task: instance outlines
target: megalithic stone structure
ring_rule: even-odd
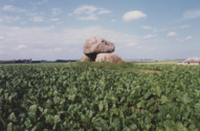
[[[113,63],[118,63],[122,62],[121,57],[120,57],[117,55],[111,53],[115,51],[115,47],[113,43],[102,38],[99,38],[93,37],[88,39],[87,39],[83,48],[83,53],[85,54],[81,59],[80,61],[82,62],[86,62],[91,61],[101,62],[105,61]],[[98,56],[98,60],[97,58]]]

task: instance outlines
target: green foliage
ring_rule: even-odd
[[[133,64],[129,62],[124,62],[115,64],[108,62],[78,62],[74,63],[75,66],[82,67],[93,67],[101,69],[110,70],[123,70],[128,68],[132,68],[133,66]]]
[[[21,130],[30,130],[34,131],[41,130],[47,131],[56,130],[97,130],[102,131],[107,130],[112,131],[117,130],[121,131],[146,130],[184,130],[194,130],[198,131],[200,128],[200,71],[200,67],[196,66],[180,66],[158,65],[137,65],[129,63],[123,63],[120,68],[129,68],[153,70],[157,70],[161,71],[159,74],[155,73],[146,74],[141,72],[120,72],[112,70],[103,70],[91,67],[84,62],[85,66],[70,66],[66,64],[50,65],[22,65],[0,66],[0,130],[16,131]],[[109,68],[113,67],[112,63]]]

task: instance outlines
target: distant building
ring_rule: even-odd
[[[177,65],[184,65],[184,63],[182,62],[178,62]]]
[[[188,58],[184,61],[182,62],[184,66],[185,65],[200,65],[200,57],[190,57]]]

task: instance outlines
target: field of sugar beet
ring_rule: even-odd
[[[164,130],[177,131],[181,130],[190,131],[198,131],[200,127],[200,66],[182,66],[163,64],[139,64],[124,62],[119,64],[87,62],[83,63],[77,62],[68,64],[46,64],[24,65],[0,65],[0,130],[16,131],[21,130],[30,130],[34,131],[41,130],[45,131],[62,130],[79,130],[102,131],[107,130],[112,131],[153,130]]]

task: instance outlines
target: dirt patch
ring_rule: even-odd
[[[160,73],[160,71],[147,70],[140,70],[140,72],[149,73]]]

